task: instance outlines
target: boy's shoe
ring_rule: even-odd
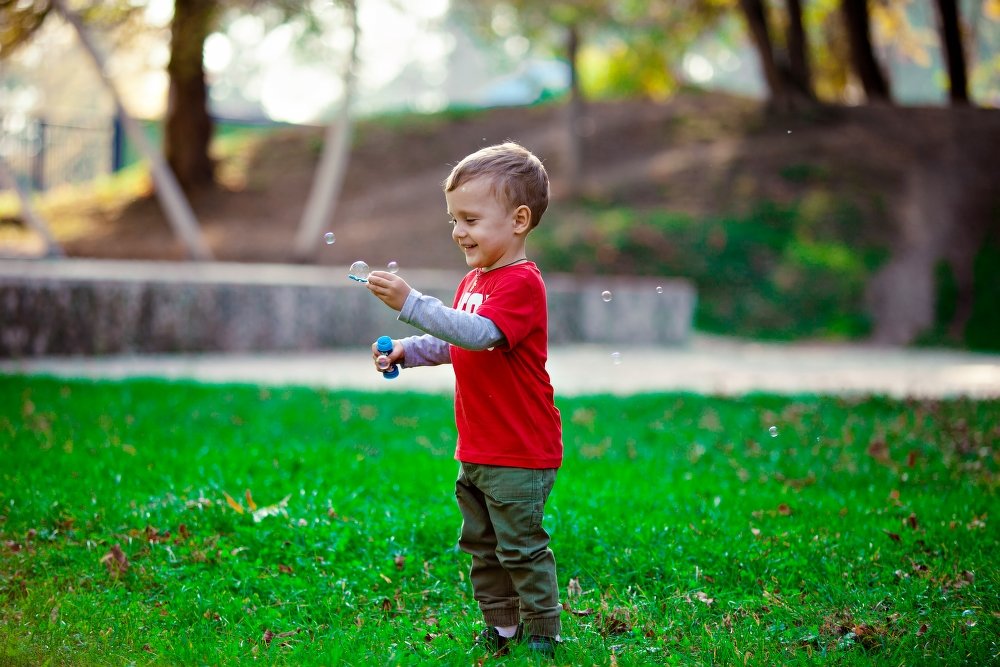
[[[531,635],[526,643],[527,651],[550,658],[554,658],[556,650],[556,640],[552,637],[536,635]]]
[[[476,646],[486,650],[494,654],[506,654],[509,650],[509,645],[514,642],[520,642],[523,636],[523,625],[519,624],[514,636],[509,638],[501,635],[495,626],[492,625],[485,628],[476,639]]]

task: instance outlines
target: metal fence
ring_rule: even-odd
[[[42,191],[60,185],[87,181],[104,174],[108,174],[120,167],[121,133],[114,118],[107,117],[64,120],[0,111],[0,156],[14,173],[19,183],[27,190]]]

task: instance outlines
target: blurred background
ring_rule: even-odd
[[[799,0],[573,1],[323,0],[21,0],[0,3],[0,249],[5,258],[85,258],[347,265],[357,259],[415,269],[461,270],[465,263],[450,238],[440,183],[456,160],[484,145],[515,139],[543,157],[552,178],[554,202],[531,241],[531,256],[547,272],[579,275],[682,277],[691,280],[699,293],[693,324],[698,331],[772,340],[870,340],[894,344],[1000,350],[1000,0]]]

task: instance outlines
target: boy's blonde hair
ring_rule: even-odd
[[[542,162],[531,152],[514,142],[507,142],[480,149],[461,160],[453,169],[443,184],[444,192],[451,192],[465,183],[483,175],[491,179],[491,190],[498,200],[512,209],[522,205],[527,205],[531,212],[531,228],[537,226],[549,203],[549,179]]]

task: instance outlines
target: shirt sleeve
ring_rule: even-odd
[[[423,366],[431,366],[451,363],[450,344],[429,334],[418,336],[412,336],[398,340],[404,348],[404,356],[401,365],[408,368]]]
[[[496,325],[489,319],[480,315],[457,310],[446,306],[438,299],[423,294],[412,288],[397,318],[401,321],[416,327],[441,340],[465,349],[476,351],[488,349],[504,342],[504,335]]]

